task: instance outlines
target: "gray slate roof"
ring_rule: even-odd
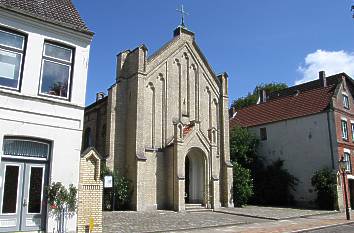
[[[19,13],[39,19],[51,23],[59,25],[73,29],[90,35],[94,34],[88,29],[78,12],[70,0],[0,0],[0,8],[4,8]]]

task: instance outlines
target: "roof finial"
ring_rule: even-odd
[[[185,27],[184,20],[184,16],[189,14],[185,11],[184,10],[183,4],[182,4],[180,9],[177,9],[175,10],[181,13],[181,26],[184,27]]]

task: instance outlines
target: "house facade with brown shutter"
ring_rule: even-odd
[[[252,132],[260,138],[259,154],[269,163],[279,158],[283,160],[285,168],[293,175],[298,178],[299,182],[293,194],[295,199],[299,205],[310,206],[315,206],[316,193],[311,183],[311,179],[315,171],[327,167],[337,172],[338,196],[339,208],[343,207],[344,194],[341,176],[339,172],[338,161],[343,158],[348,161],[347,173],[348,196],[354,206],[354,178],[352,168],[352,164],[354,153],[354,82],[347,74],[342,73],[327,77],[324,72],[320,72],[318,79],[313,81],[298,85],[266,95],[260,103],[242,109],[236,110],[230,120],[230,128],[237,126],[247,127]]]

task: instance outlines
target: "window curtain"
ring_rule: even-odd
[[[16,139],[5,139],[4,142],[4,155],[13,156],[27,157],[38,158],[47,159],[49,154],[49,145],[50,144],[33,141]]]

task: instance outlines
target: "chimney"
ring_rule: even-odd
[[[98,92],[96,95],[96,102],[104,98],[105,96],[106,95],[102,92]]]
[[[259,96],[260,100],[259,103],[263,103],[266,102],[267,98],[267,94],[265,89],[263,89],[259,91]]]
[[[327,87],[327,83],[325,71],[320,71],[319,73],[319,77],[321,84],[323,87]]]

